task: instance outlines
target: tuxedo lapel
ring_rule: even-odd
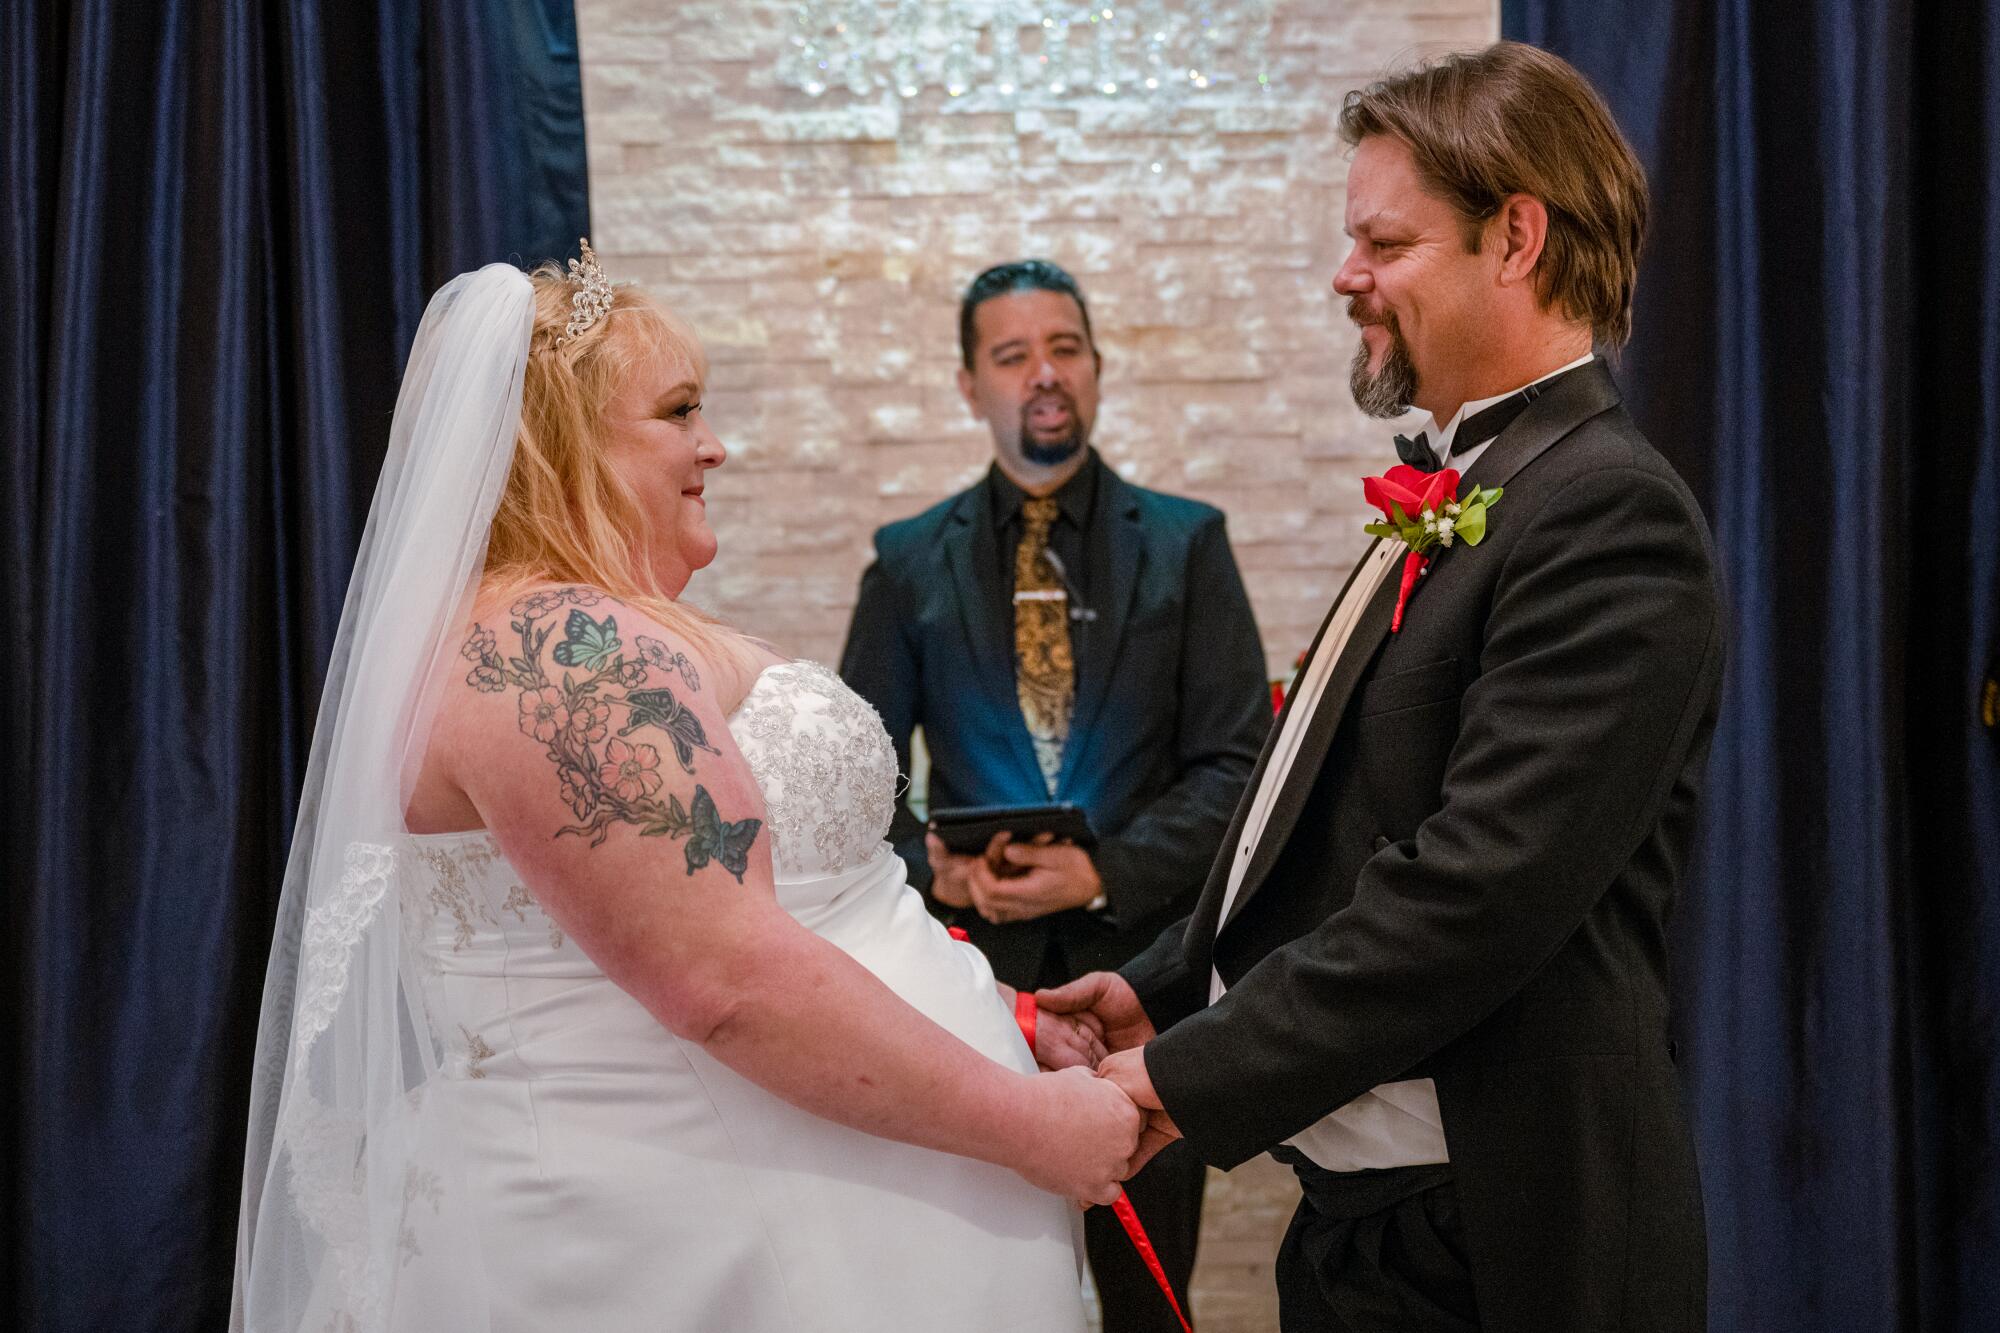
[[[1621,398],[1601,358],[1550,381],[1548,387],[1492,442],[1460,480],[1459,494],[1471,495],[1473,488],[1503,488],[1512,478],[1581,423],[1619,404]],[[1432,567],[1464,547],[1460,544],[1447,549],[1432,549]],[[1506,521],[1505,496],[1489,518],[1489,525]],[[1412,595],[1412,602],[1427,580],[1420,580]]]
[[[1261,884],[1284,847],[1300,815],[1358,682],[1389,632],[1399,585],[1399,574],[1393,567],[1373,593],[1344,645],[1301,736],[1298,751],[1276,797],[1228,917],[1232,921]],[[1369,563],[1366,555],[1350,577],[1350,584]]]
[[[1582,423],[1618,405],[1621,397],[1601,357],[1549,382],[1547,387],[1492,443],[1461,480],[1460,494],[1469,494],[1469,486],[1502,487],[1521,470]],[[1488,523],[1505,521],[1504,497]]]
[[[976,685],[986,695],[988,705],[1003,719],[1015,761],[1032,783],[1026,790],[1045,791],[1044,780],[1019,708],[1013,653],[1012,590],[1001,580],[998,552],[998,536],[992,521],[990,483],[984,480],[961,494],[953,510],[944,544],[946,561],[951,570]]]
[[[1392,568],[1367,605],[1348,640],[1307,725],[1297,755],[1276,798],[1228,917],[1233,920],[1267,875],[1290,837],[1355,691],[1389,633],[1400,588],[1400,572]],[[1581,423],[1611,408],[1621,400],[1601,358],[1557,378],[1501,433],[1475,462],[1460,484],[1462,495],[1472,486],[1501,487]],[[1418,580],[1408,605],[1413,609],[1430,576]],[[1488,523],[1507,521],[1504,496]],[[1439,562],[1460,548],[1456,547],[1433,554],[1431,575]],[[1241,839],[1240,817],[1234,841],[1224,845],[1234,854]]]
[[[1118,657],[1129,616],[1144,567],[1146,539],[1137,498],[1109,467],[1101,468],[1085,543],[1085,586],[1096,620],[1071,621],[1081,663],[1074,709],[1058,785],[1061,793],[1087,757]]]
[[[1217,930],[1232,866],[1238,855],[1250,811],[1269,766],[1275,748],[1299,699],[1296,688],[1286,699],[1266,736],[1262,750],[1239,801],[1190,923],[1190,932],[1200,948],[1200,956],[1206,958]],[[1371,544],[1334,598],[1293,679],[1301,682],[1321,649],[1328,630],[1353,581],[1359,577],[1380,541]],[[1231,911],[1232,918],[1241,900],[1241,892]]]

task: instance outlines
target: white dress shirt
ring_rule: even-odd
[[[1458,429],[1471,416],[1527,388],[1586,365],[1594,358],[1595,352],[1588,353],[1531,382],[1508,392],[1463,404],[1446,425],[1440,429],[1433,416],[1427,417],[1419,430],[1428,437],[1433,453],[1445,465],[1464,473],[1490,444],[1490,440],[1482,442],[1454,456],[1452,446]]]
[[[1449,1162],[1434,1081],[1426,1078],[1392,1082],[1377,1086],[1286,1141],[1324,1169],[1343,1172]],[[1378,541],[1339,602],[1318,650],[1294,687],[1294,699],[1255,794],[1232,865],[1219,922],[1226,922],[1244,877],[1323,691],[1363,612],[1383,582],[1399,572],[1405,550],[1400,542]],[[1421,429],[1435,436],[1433,451],[1463,473],[1489,445],[1487,440],[1453,458],[1451,446],[1459,426],[1470,416],[1522,390],[1518,389],[1463,405],[1441,431],[1429,417]],[[1589,363],[1591,353],[1529,383],[1536,384]],[[1221,974],[1211,969],[1210,1004],[1227,991]]]

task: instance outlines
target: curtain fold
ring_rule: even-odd
[[[1710,1223],[1712,1325],[1720,1331],[1982,1329],[2000,1326],[2000,1160],[2000,749],[1980,733],[1980,692],[2000,605],[2000,20],[1980,5],[1868,0],[1777,6],[1746,0],[1504,0],[1503,33],[1563,54],[1596,82],[1646,159],[1656,211],[1622,375],[1640,424],[1697,486],[1717,535],[1731,612],[1732,655],[1709,781],[1704,840],[1677,919],[1677,994]]]
[[[251,1046],[272,921],[320,679],[387,432],[402,362],[428,293],[449,275],[494,259],[566,256],[589,226],[573,12],[566,0],[165,1],[136,7],[97,0],[14,0],[0,15],[0,415],[7,437],[0,601],[0,854],[8,868],[7,988],[7,1306],[16,1328],[216,1329],[226,1321]]]

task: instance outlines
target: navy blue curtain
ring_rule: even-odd
[[[566,255],[588,227],[581,100],[570,0],[7,0],[0,14],[0,420],[6,446],[0,533],[0,849],[5,895],[5,1244],[4,1324],[39,1330],[215,1330],[226,1320],[252,1039],[277,892],[323,667],[382,451],[402,361],[429,292],[452,273],[497,259]]]
[[[1637,329],[1621,375],[1642,426],[1699,488],[1718,537],[1732,611],[1732,658],[1710,776],[1704,848],[1678,922],[1678,995],[1711,1233],[1713,1327],[1719,1330],[1992,1330],[2000,1320],[2000,752],[1979,714],[2000,624],[2000,20],[1986,4],[1940,0],[1505,0],[1503,31],[1569,58],[1600,87],[1647,163],[1657,212],[1638,294]]]

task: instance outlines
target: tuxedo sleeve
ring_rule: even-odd
[[[913,619],[898,590],[895,576],[880,555],[863,573],[839,670],[842,679],[877,710],[894,746],[899,773],[911,772],[912,733],[921,723],[921,647],[908,629]],[[923,823],[911,808],[907,790],[897,801],[888,837],[908,867],[909,882],[928,899],[931,877]]]
[[[1546,500],[1504,559],[1483,636],[1478,677],[1463,695],[1458,732],[1445,770],[1441,808],[1409,840],[1385,847],[1363,864],[1350,902],[1312,931],[1260,959],[1219,1001],[1178,1023],[1145,1048],[1148,1073],[1167,1110],[1199,1156],[1225,1169],[1280,1143],[1376,1085],[1396,1079],[1468,1031],[1516,994],[1578,928],[1651,832],[1700,732],[1721,647],[1720,613],[1699,515],[1672,485],[1650,472],[1617,467],[1584,474]],[[1259,894],[1284,893],[1289,886],[1267,879]],[[1479,559],[1476,547],[1448,558]]]
[[[1119,974],[1131,985],[1155,1030],[1163,1031],[1201,1008],[1206,1003],[1208,978],[1197,976],[1188,961],[1186,935],[1192,918],[1183,918],[1161,932],[1151,945],[1119,969]]]
[[[1250,604],[1219,513],[1201,525],[1189,544],[1175,716],[1176,780],[1112,836],[1104,837],[1092,858],[1107,895],[1109,919],[1129,928],[1201,889],[1260,750],[1272,714],[1262,646]]]

